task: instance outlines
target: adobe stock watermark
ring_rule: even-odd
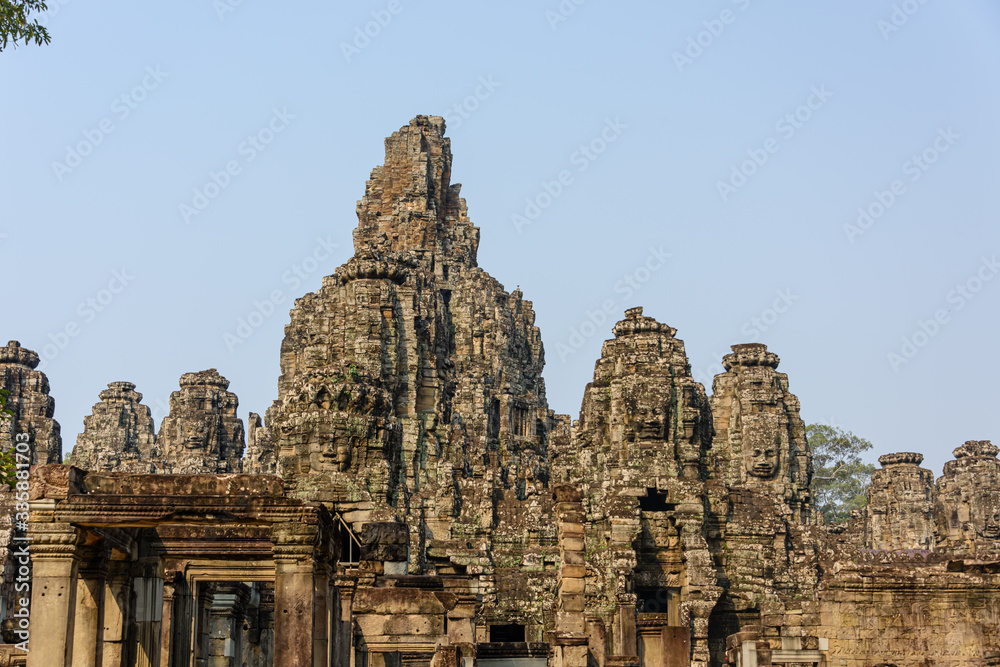
[[[54,173],[60,182],[83,163],[84,158],[92,154],[108,135],[115,131],[116,127],[114,120],[109,116],[98,121],[95,127],[82,129],[83,139],[74,145],[67,145],[63,162],[53,161],[51,165]],[[113,100],[110,109],[119,122],[126,120],[139,105],[146,100],[149,93],[157,88],[169,74],[161,71],[159,65],[145,67],[146,74],[136,86]]]
[[[377,10],[371,12],[372,20],[367,22],[362,26],[355,26],[354,37],[351,43],[341,42],[339,46],[342,53],[348,63],[371,44],[393,20],[397,16],[404,10],[405,6],[401,0],[390,0],[385,8]]]
[[[46,0],[46,9],[40,13],[38,19],[40,23],[44,24],[58,14],[64,6],[69,4],[72,0]]]
[[[17,610],[10,614],[15,624],[14,633],[20,641],[14,646],[25,653],[29,652],[30,634],[30,606],[31,562],[27,532],[30,515],[29,499],[30,495],[30,465],[33,457],[29,433],[16,433],[14,446],[16,474],[14,520],[9,556],[9,562],[16,565],[14,584],[14,590]]]
[[[587,0],[561,0],[554,10],[550,9],[545,11],[545,17],[552,31],[556,30],[558,25],[566,21],[576,12],[578,7],[584,5]]]
[[[896,179],[891,182],[886,190],[873,190],[873,200],[865,206],[857,208],[858,216],[854,224],[844,223],[843,228],[849,242],[853,245],[857,238],[865,234],[908,190],[902,179]],[[931,144],[920,152],[914,154],[902,164],[901,169],[904,176],[908,176],[911,183],[919,181],[926,171],[962,137],[949,128],[938,128],[938,134]]]
[[[762,309],[758,314],[747,319],[741,326],[739,330],[742,337],[739,343],[751,343],[758,342],[763,334],[775,326],[781,316],[789,312],[793,305],[799,300],[800,296],[793,294],[790,286],[783,289],[775,289],[775,297],[769,306]],[[726,351],[720,354],[714,354],[711,362],[702,369],[692,372],[694,379],[707,387],[711,386],[714,376],[725,371],[722,362],[723,357],[731,351]]]
[[[629,273],[624,274],[613,286],[614,293],[621,297],[604,299],[598,309],[585,311],[585,317],[576,325],[571,327],[566,342],[559,341],[556,345],[556,351],[563,362],[583,347],[587,340],[603,330],[610,318],[622,310],[621,304],[628,300],[650,280],[653,274],[660,270],[672,255],[664,250],[663,246],[655,247],[650,246],[645,261]]]
[[[901,3],[892,5],[892,12],[887,19],[878,19],[877,26],[883,37],[884,41],[888,41],[893,33],[897,32],[926,4],[928,0],[905,0]]]
[[[737,165],[732,166],[728,181],[718,180],[716,186],[723,202],[727,202],[729,197],[747,184],[748,180],[756,174],[781,147],[780,141],[772,136],[762,142],[761,147],[747,149],[748,158]],[[791,112],[785,114],[776,121],[774,128],[785,141],[789,140],[812,118],[814,113],[823,107],[834,94],[826,89],[825,84],[812,87],[804,103]]]
[[[286,301],[286,288],[276,288],[260,299],[253,300],[251,309],[246,316],[237,318],[236,326],[232,332],[227,331],[222,334],[223,341],[230,353],[234,353],[237,347],[245,342],[278,310],[278,306]],[[317,238],[317,244],[309,254],[294,264],[282,274],[281,280],[283,285],[289,285],[288,290],[294,299],[302,282],[315,273],[323,263],[328,261],[339,246],[329,236]]]
[[[79,302],[75,311],[78,318],[71,319],[55,332],[49,332],[48,337],[51,342],[42,346],[39,356],[41,361],[36,370],[43,371],[47,366],[48,362],[54,360],[61,352],[67,348],[73,338],[79,336],[85,326],[93,322],[99,314],[105,311],[118,297],[135,278],[135,274],[130,274],[127,268],[111,271],[111,277],[106,286]]]
[[[717,18],[709,19],[701,22],[705,29],[700,31],[695,35],[688,38],[686,47],[681,51],[674,51],[672,55],[675,64],[679,72],[683,73],[685,67],[692,65],[695,61],[703,55],[706,49],[710,48],[725,31],[728,26],[736,22],[738,14],[731,9],[727,8],[721,11]],[[751,0],[732,0],[732,3],[738,7],[740,11],[744,11],[751,5]]]
[[[545,209],[549,208],[576,179],[570,169],[563,169],[557,173],[553,181],[543,180],[541,184],[541,191],[534,196],[525,198],[525,207],[522,213],[511,214],[511,221],[518,233],[522,232],[523,228],[534,223]],[[570,164],[576,167],[577,173],[582,173],[608,149],[609,145],[615,142],[628,127],[617,116],[614,120],[606,119],[604,127],[599,134],[588,142],[579,146],[569,157]]]
[[[466,96],[463,100],[447,110],[444,116],[446,123],[450,129],[454,130],[461,126],[463,120],[470,118],[471,114],[479,108],[481,103],[490,98],[493,94],[502,84],[494,79],[491,74],[485,77],[481,76],[478,79],[478,84],[470,95]]]
[[[212,6],[215,11],[220,22],[225,20],[226,15],[236,10],[236,8],[243,4],[243,0],[213,0]]]
[[[184,223],[189,224],[192,217],[200,215],[222,192],[230,186],[234,177],[242,173],[243,166],[252,162],[284,131],[295,117],[284,107],[280,110],[273,108],[271,117],[267,123],[255,133],[247,136],[245,140],[239,143],[235,149],[238,156],[243,158],[242,162],[238,159],[228,160],[220,171],[209,171],[208,178],[203,186],[194,188],[190,203],[186,202],[179,204],[179,213]]]
[[[917,321],[917,326],[911,334],[901,338],[901,343],[898,349],[887,353],[887,360],[893,372],[898,373],[901,366],[910,363],[917,355],[941,330],[952,319],[952,311],[957,312],[965,308],[976,296],[1000,271],[1000,265],[995,254],[988,258],[983,256],[977,270],[966,280],[958,284],[946,294],[945,302],[954,308],[937,308],[931,317],[925,320],[921,319]]]

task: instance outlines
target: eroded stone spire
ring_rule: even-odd
[[[54,418],[54,400],[49,394],[49,381],[43,372],[35,370],[39,364],[39,356],[34,351],[21,347],[19,341],[9,341],[5,347],[0,348],[0,388],[10,392],[6,400],[6,408],[12,412],[13,420],[0,419],[0,449],[6,451],[14,444],[16,434],[25,433],[29,435],[32,448],[32,463],[60,463],[62,459],[62,444],[59,424]]]
[[[439,116],[418,116],[385,140],[385,163],[372,170],[364,196],[357,206],[359,224],[354,233],[355,253],[360,254],[427,250],[445,254],[451,260],[475,267],[480,231],[469,221],[465,200],[459,196],[461,184],[450,184],[452,159],[449,139],[444,137],[445,121]]]
[[[84,431],[78,436],[76,446],[66,463],[88,470],[110,472],[152,473],[155,469],[152,462],[155,444],[154,426],[149,407],[141,404],[142,394],[135,391],[135,385],[130,382],[119,381],[110,383],[107,389],[100,391],[100,402],[94,405],[92,414],[84,418]]]
[[[457,185],[450,184],[451,153],[442,118],[419,116],[386,139],[386,163],[374,169],[359,205],[354,256],[323,281],[322,289],[296,300],[282,345],[278,399],[266,413],[266,429],[254,429],[254,460],[273,444],[278,471],[297,495],[337,507],[359,532],[364,522],[403,521],[412,528],[410,572],[454,572],[489,565],[476,546],[492,529],[483,517],[499,517],[506,497],[513,513],[525,511],[518,501],[541,498],[548,479],[548,412],[541,372],[545,359],[532,305],[518,289],[511,293],[476,265],[478,229],[471,224]],[[539,525],[537,509],[535,519],[518,519],[519,525]]]

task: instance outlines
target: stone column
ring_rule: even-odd
[[[177,572],[173,587],[173,610],[171,614],[171,634],[168,649],[168,662],[161,662],[161,667],[190,667],[191,661],[192,639],[191,641],[193,603],[192,594],[187,579]]]
[[[197,586],[194,614],[195,618],[195,628],[193,633],[194,647],[194,667],[209,667],[208,659],[210,652],[209,642],[210,638],[210,626],[211,610],[214,600],[215,584],[211,582],[200,582]]]
[[[339,612],[336,622],[335,644],[334,651],[335,659],[333,667],[354,667],[355,653],[352,646],[353,630],[353,616],[352,616],[355,581],[349,577],[339,577],[335,580],[339,606]]]
[[[330,566],[325,563],[317,563],[315,568],[314,585],[314,606],[315,612],[312,636],[313,640],[313,667],[325,667],[329,666],[330,646]]]
[[[618,596],[618,607],[615,617],[615,628],[613,647],[613,656],[638,656],[637,645],[636,608],[635,594],[621,592]]]
[[[315,622],[314,556],[317,530],[317,526],[291,522],[272,526],[272,537],[275,566],[274,651],[274,664],[281,667],[314,667],[314,648],[311,638]]]
[[[210,614],[208,667],[239,667],[242,662],[242,626],[250,596],[249,588],[244,584],[233,582],[217,583]]]
[[[144,563],[140,571],[143,576],[134,576],[132,582],[135,607],[131,616],[135,629],[134,636],[130,638],[132,644],[131,653],[134,657],[136,667],[155,667],[160,654],[161,618],[163,603],[163,580],[158,569],[158,561]]]
[[[102,664],[104,597],[110,554],[110,549],[99,547],[82,549],[77,581],[76,592],[77,599],[73,643],[75,647],[72,659],[72,667],[97,667]]]
[[[127,660],[127,652],[125,647],[130,613],[129,609],[131,593],[129,563],[122,561],[116,561],[111,564],[105,583],[104,598],[102,657],[102,667],[125,667]]]
[[[32,593],[30,639],[27,661],[28,667],[49,667],[72,664],[78,562],[78,545],[80,538],[79,531],[69,524],[58,523],[29,524],[29,535],[32,566]]]
[[[585,519],[581,492],[576,487],[569,485],[556,485],[553,490],[558,520],[557,524],[561,563],[557,584],[558,594],[555,629],[549,637],[559,667],[587,667],[588,640],[585,631],[585,581],[586,573],[584,532],[583,523]]]
[[[170,658],[176,630],[175,626],[175,601],[184,593],[179,589],[181,585],[177,572],[168,571],[164,581],[160,633],[160,653],[157,667],[173,667]]]

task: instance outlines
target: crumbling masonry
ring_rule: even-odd
[[[386,140],[385,164],[374,169],[358,208],[354,255],[314,292],[296,300],[281,348],[277,400],[244,426],[228,382],[215,369],[183,375],[158,433],[135,385],[119,380],[103,390],[65,466],[46,377],[35,369],[39,357],[13,341],[0,350],[0,387],[10,389],[14,421],[0,423],[0,445],[7,451],[24,432],[32,442],[28,533],[17,525],[17,491],[6,492],[0,534],[6,568],[0,590],[4,620],[0,665],[66,666],[493,667],[642,667],[790,665],[963,667],[1000,665],[1000,462],[997,447],[983,440],[964,443],[936,482],[915,453],[887,454],[872,480],[869,506],[847,524],[825,527],[814,512],[810,490],[812,460],[797,400],[775,354],[760,344],[734,345],[709,393],[693,378],[683,344],[673,328],[631,307],[605,343],[577,420],[548,410],[542,373],[545,356],[531,303],[517,289],[511,294],[477,265],[479,234],[451,177],[452,157],[442,118],[419,116]],[[31,543],[30,652],[13,646],[24,639],[16,550],[23,540]]]

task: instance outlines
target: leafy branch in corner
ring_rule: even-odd
[[[19,41],[23,41],[26,45],[33,41],[38,45],[50,43],[50,37],[47,29],[36,20],[29,22],[28,15],[33,12],[39,12],[47,10],[46,2],[39,0],[0,0],[0,51],[7,47],[9,40],[16,48]]]

